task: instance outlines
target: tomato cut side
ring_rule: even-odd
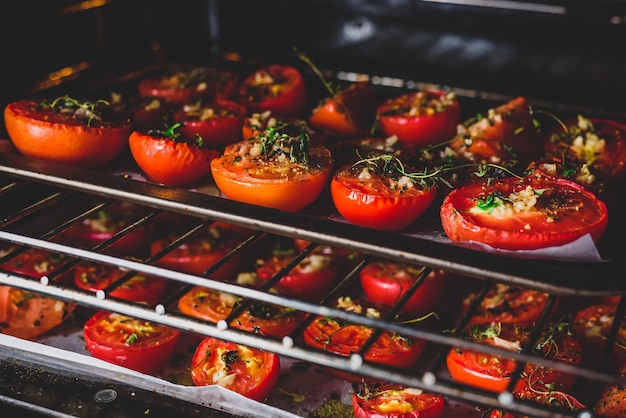
[[[96,358],[134,370],[144,373],[152,373],[156,372],[169,362],[175,349],[180,333],[177,329],[148,321],[132,318],[116,313],[101,311],[95,314],[85,323],[83,332],[86,346],[91,355]]]
[[[521,179],[509,178],[474,184],[454,190],[444,198],[440,212],[443,229],[452,241],[476,241],[498,248],[510,250],[530,250],[567,244],[587,234],[596,242],[601,238],[608,224],[608,212],[605,203],[578,184],[564,179],[547,178],[543,176],[531,176]],[[513,209],[511,202],[515,202],[522,210]]]
[[[203,104],[201,103],[187,104],[173,114],[173,121],[183,123],[179,130],[183,137],[188,138],[193,138],[198,134],[202,139],[204,144],[211,148],[220,148],[238,141],[242,139],[244,117],[246,113],[245,107],[235,102],[223,100]]]
[[[280,373],[280,359],[277,354],[238,344],[206,336],[199,344],[193,357],[191,369],[191,377],[197,386],[217,384],[254,400],[261,401],[265,399],[277,383]]]
[[[352,394],[353,413],[356,418],[439,418],[444,414],[445,398],[440,394],[425,392],[421,390],[390,383],[366,384],[364,388]]]

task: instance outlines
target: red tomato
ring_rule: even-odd
[[[309,122],[312,127],[325,132],[334,138],[350,138],[367,135],[370,131],[375,119],[377,102],[376,96],[370,85],[366,82],[358,82],[351,85],[326,99],[314,109],[309,117]]]
[[[538,159],[543,155],[543,140],[539,130],[536,125],[531,108],[523,97],[517,97],[510,101],[488,111],[486,115],[479,115],[465,122],[450,147],[457,152],[459,158],[473,162],[483,162],[500,163],[506,160],[517,160],[524,167],[531,161]]]
[[[165,290],[167,284],[167,280],[160,277],[150,276],[136,272],[134,275],[110,292],[110,296],[122,299],[138,302],[144,302],[150,305],[156,304],[162,296]],[[90,263],[85,262],[78,265],[74,270],[74,283],[80,288],[90,291],[95,292],[99,290],[103,290],[127,274],[128,270],[116,266],[110,265]]]
[[[193,138],[198,134],[202,139],[204,145],[214,148],[219,148],[242,140],[242,128],[246,111],[245,107],[235,102],[226,100],[222,100],[207,103],[199,102],[191,104],[186,104],[180,109],[173,114],[173,121],[179,123],[183,123],[179,130],[182,136],[186,138]]]
[[[319,316],[307,326],[304,332],[304,342],[312,347],[342,356],[347,357],[354,353],[358,353],[365,342],[371,338],[374,330],[366,326],[359,324],[344,323],[326,316]],[[366,361],[402,368],[412,366],[421,355],[425,347],[425,342],[418,340],[412,340],[389,330],[384,330],[363,356]],[[368,307],[361,303],[357,303],[348,298],[339,298],[338,307],[354,312],[361,311],[365,313]],[[362,376],[337,369],[328,369],[329,373],[346,380],[354,382],[361,382]]]
[[[382,132],[387,136],[396,135],[400,141],[409,143],[422,147],[453,139],[457,132],[457,128],[460,118],[460,106],[454,94],[441,91],[417,91],[404,94],[397,97],[391,98],[379,105],[377,109],[378,119]]]
[[[597,243],[608,225],[608,213],[606,205],[593,194],[576,183],[566,180],[534,175],[520,179],[511,177],[488,182],[472,184],[452,191],[443,201],[440,212],[443,229],[452,241],[476,241],[498,248],[510,250],[529,250],[567,244],[587,234]]]
[[[598,367],[600,362],[606,360],[602,357],[598,357],[599,353],[604,353],[607,339],[614,321],[617,306],[613,304],[600,303],[587,306],[577,311],[572,322],[572,332],[582,346],[585,357],[585,362],[591,366]],[[611,368],[620,369],[626,365],[626,324],[621,320],[613,349],[607,363]]]
[[[330,188],[332,200],[338,212],[349,222],[356,225],[379,230],[390,231],[396,231],[406,228],[422,216],[431,205],[437,194],[437,189],[432,181],[421,172],[412,172],[412,168],[405,165],[396,157],[385,154],[365,158],[356,163],[339,169],[332,178]]]
[[[422,273],[425,268],[405,263],[395,262],[388,260],[380,260],[367,264],[360,272],[360,281],[365,295],[371,302],[392,306],[396,305],[401,297],[405,294]],[[438,304],[443,292],[445,284],[445,272],[433,269],[403,306],[402,310],[411,316],[423,315],[433,310]]]
[[[277,354],[264,351],[251,347],[210,337],[207,337],[201,341],[196,350],[192,361],[191,374],[192,379],[197,386],[217,384],[254,400],[261,401],[265,399],[277,383],[280,373],[280,359]]]
[[[288,335],[304,320],[304,313],[293,309],[274,305],[259,301],[253,301],[248,308],[230,324],[236,328],[252,329],[260,334],[280,338]],[[178,309],[184,314],[216,323],[227,318],[243,301],[242,297],[215,290],[199,287],[195,287],[178,300]]]
[[[91,102],[77,100],[64,95],[52,101],[44,100],[22,100],[10,103],[5,107],[4,118],[8,135],[17,149],[26,156],[90,169],[102,167],[114,159],[126,148],[131,130],[131,121],[127,118],[120,118],[106,101]]]
[[[224,257],[239,244],[245,235],[244,230],[233,229],[230,225],[216,221],[203,231],[195,235],[159,258],[155,263],[156,265],[190,274],[201,275],[208,269]],[[210,277],[229,279],[237,270],[240,259],[238,254],[214,272]],[[173,241],[178,238],[178,234],[173,232],[153,242],[150,246],[150,252],[153,257],[166,248]]]
[[[167,117],[172,109],[171,104],[161,97],[152,96],[140,97],[124,97],[118,93],[112,93],[111,102],[118,112],[126,114],[130,117],[132,124],[132,130],[142,132],[146,132],[152,129],[159,129],[167,123]]]
[[[626,417],[626,405],[624,401],[626,398],[626,388],[620,385],[607,385],[602,391],[600,396],[595,405],[594,412],[594,416],[600,418],[622,418]]]
[[[282,293],[293,296],[300,299],[311,301],[316,301],[323,297],[332,287],[339,274],[339,265],[333,256],[321,254],[310,254],[304,259],[277,282],[274,287]],[[261,280],[266,281],[270,279],[290,262],[294,255],[282,254],[277,255],[273,255],[265,259],[259,259],[256,263],[256,273]]]
[[[53,272],[71,260],[72,259],[62,253],[52,252],[44,249],[34,248],[27,248],[26,250],[2,263],[0,268],[16,273],[39,278],[47,275]]]
[[[311,142],[306,125],[288,123],[268,130],[263,135],[227,146],[222,156],[211,161],[211,171],[216,184],[225,197],[238,201],[293,212],[297,212],[315,201],[327,185],[332,169],[332,158],[329,150],[321,144]]]
[[[54,299],[29,291],[7,286],[0,286],[0,332],[9,335],[25,339],[34,339],[63,323],[75,310],[77,304]]]
[[[487,354],[472,350],[462,349],[457,347],[449,350],[446,360],[448,370],[453,379],[460,383],[476,387],[493,392],[501,392],[506,390],[517,365],[516,361],[500,355]],[[518,352],[527,341],[531,330],[525,327],[506,323],[495,323],[493,324],[476,324],[467,328],[464,334],[467,339],[513,351]],[[557,324],[547,328],[534,346],[533,351],[535,355],[574,365],[580,365],[582,358],[582,349],[575,339],[565,331],[561,330]],[[560,391],[568,391],[575,382],[575,376],[542,366],[527,364],[514,390],[519,393],[537,382],[542,382],[547,385],[552,385]]]
[[[91,248],[113,237],[114,235],[149,213],[148,209],[134,203],[121,201],[101,209],[97,213],[70,227],[61,233],[59,237],[62,242],[67,242],[71,245],[77,245]],[[108,246],[106,251],[114,254],[123,256],[143,254],[144,250],[152,239],[155,233],[153,226],[140,226]]]
[[[588,119],[579,115],[577,119],[566,121],[550,132],[545,143],[546,156],[568,163],[568,166],[574,168],[575,174],[569,174],[575,176],[573,180],[584,184],[600,184],[594,188],[599,189],[613,186],[626,176],[626,126],[612,120],[594,118]]]
[[[177,329],[145,320],[133,318],[116,313],[100,311],[95,314],[85,323],[83,331],[86,348],[93,357],[146,374],[156,372],[168,363],[174,352],[180,333]]]
[[[512,323],[520,325],[533,325],[539,318],[548,300],[549,294],[531,289],[515,287],[500,283],[496,283],[493,287],[491,287],[470,320],[469,324],[488,323]],[[471,294],[463,300],[463,312],[466,313],[470,305],[477,296],[476,294]]]
[[[278,64],[274,64],[257,70],[245,78],[239,86],[237,94],[239,102],[247,108],[249,113],[270,111],[275,117],[296,117],[303,114],[307,103],[307,93],[303,78],[298,68]]]
[[[174,124],[165,131],[152,130],[146,134],[135,131],[130,135],[129,142],[132,155],[136,163],[146,174],[149,178],[163,185],[173,187],[187,185],[204,177],[211,172],[210,161],[220,155],[216,150],[208,148],[197,138],[186,138],[176,131],[181,124]]]
[[[140,97],[162,97],[172,104],[179,105],[193,102],[200,99],[212,100],[233,99],[240,77],[232,71],[208,67],[195,67],[177,71],[168,75],[149,77],[140,81],[138,87]]]
[[[446,399],[441,394],[430,393],[417,389],[389,383],[380,384],[365,384],[364,388],[357,391],[352,395],[352,402],[355,418],[440,418],[443,414]]]

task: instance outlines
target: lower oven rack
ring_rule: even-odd
[[[200,277],[155,266],[153,260],[135,260],[107,254],[106,248],[111,242],[89,249],[81,249],[54,242],[55,235],[85,217],[96,208],[119,200],[132,202],[151,208],[151,213],[120,233],[113,241],[164,212],[191,215],[201,222],[222,221],[255,230],[256,234],[233,251],[240,251],[271,235],[302,238],[318,245],[328,245],[355,250],[367,255],[408,262],[446,271],[488,283],[499,282],[546,291],[554,297],[598,297],[625,293],[624,284],[620,282],[621,257],[617,256],[604,263],[567,263],[511,258],[400,234],[368,231],[309,213],[290,213],[238,203],[216,196],[195,191],[168,188],[135,179],[123,173],[114,175],[33,160],[17,155],[5,154],[0,157],[1,199],[8,204],[2,209],[0,221],[0,240],[67,254],[75,259],[117,265],[133,270],[164,277],[184,287],[198,285],[228,292],[253,300],[261,300],[317,315],[335,316],[378,329],[393,329],[404,335],[425,340],[433,347],[430,361],[415,370],[399,370],[367,362],[357,353],[347,358],[313,350],[298,342],[297,335],[305,324],[288,337],[281,340],[265,337],[228,327],[226,323],[213,324],[186,317],[168,308],[173,300],[165,300],[152,306],[138,305],[74,289],[58,281],[56,276],[30,277],[0,270],[0,284],[14,286],[78,304],[83,307],[108,310],[169,325],[192,333],[226,339],[275,352],[287,358],[335,368],[440,393],[453,400],[495,408],[504,408],[532,416],[592,416],[589,410],[576,413],[513,399],[507,392],[499,396],[456,383],[444,374],[444,354],[452,346],[487,349],[460,339],[455,333],[426,330],[384,319],[372,319],[331,308],[326,303],[340,288],[342,283],[350,281],[361,266],[356,265],[327,297],[316,304],[211,279],[211,274],[220,263]],[[522,362],[531,360],[576,374],[589,391],[589,406],[602,385],[622,382],[620,377],[609,371],[562,365],[546,359],[537,359],[523,353],[510,353],[511,357]],[[541,326],[545,320],[550,303],[537,327]],[[618,315],[623,314],[623,301],[618,307]],[[85,201],[84,206],[69,203]]]

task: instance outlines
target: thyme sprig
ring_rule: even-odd
[[[102,115],[97,106],[110,106],[109,102],[105,100],[90,101],[85,99],[77,99],[73,98],[68,95],[64,95],[53,100],[52,102],[42,101],[41,106],[51,108],[56,112],[62,114],[70,114],[75,117],[87,120],[87,126],[91,126],[93,121],[102,121]]]
[[[309,164],[310,137],[306,129],[306,124],[295,122],[289,123],[285,122],[281,122],[274,126],[268,127],[265,131],[253,139],[259,141],[262,155],[267,158],[272,158],[280,155],[284,155],[288,157],[290,162],[303,165],[308,168]]]

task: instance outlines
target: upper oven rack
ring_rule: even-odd
[[[148,260],[139,261],[109,255],[100,248],[85,250],[54,242],[49,239],[72,223],[45,223],[45,233],[35,234],[12,229],[12,225],[29,216],[46,217],[49,201],[70,201],[69,197],[96,198],[94,205],[113,200],[129,201],[151,208],[155,211],[132,226],[137,227],[163,211],[189,215],[199,218],[236,224],[257,231],[250,243],[268,234],[300,238],[316,243],[352,249],[370,256],[398,260],[443,270],[482,280],[486,283],[500,282],[543,290],[557,296],[599,296],[625,293],[619,279],[620,261],[597,264],[563,263],[535,260],[520,260],[434,242],[400,234],[372,231],[304,213],[290,213],[248,205],[193,191],[169,188],[119,175],[90,171],[27,158],[19,155],[3,154],[0,159],[0,172],[4,174],[3,200],[19,207],[15,202],[29,197],[23,188],[34,187],[44,196],[22,205],[15,213],[4,214],[0,222],[0,240],[63,253],[78,259],[116,265],[166,278],[186,286],[198,285],[228,292],[253,300],[261,300],[318,315],[333,316],[379,329],[391,329],[407,336],[422,339],[437,347],[431,364],[420,372],[384,367],[365,361],[359,354],[347,358],[317,351],[297,343],[297,339],[290,336],[281,340],[263,337],[228,327],[226,323],[213,324],[186,317],[167,309],[171,301],[164,301],[151,307],[108,298],[104,295],[87,293],[58,283],[54,277],[29,277],[0,270],[0,284],[14,286],[93,308],[104,309],[161,323],[195,333],[222,338],[257,347],[289,357],[366,375],[440,393],[453,398],[493,407],[504,407],[533,416],[579,416],[573,413],[491,394],[461,385],[440,376],[446,346],[474,347],[488,352],[492,350],[464,340],[454,334],[433,332],[383,319],[371,319],[318,304],[287,298],[267,292],[209,279],[216,266],[202,277],[158,267]],[[519,361],[545,362],[549,366],[574,373],[596,388],[601,384],[622,382],[620,378],[609,372],[559,364],[524,353],[506,353]],[[547,317],[545,313],[537,327],[541,327]],[[609,280],[597,280],[600,273]],[[622,313],[626,302],[621,302],[620,307]],[[348,281],[352,271],[342,281]]]

